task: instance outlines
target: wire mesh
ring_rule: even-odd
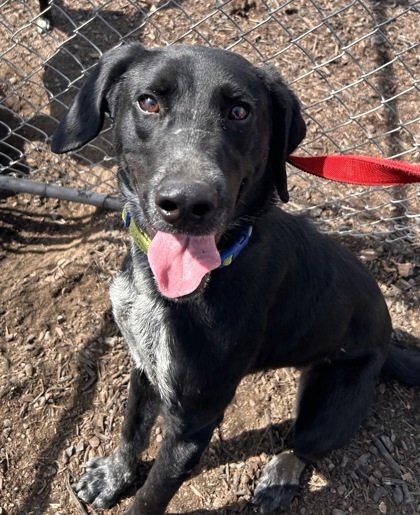
[[[419,162],[419,87],[418,83],[419,57],[418,26],[419,2],[407,0],[289,0],[237,0],[204,2],[197,0],[107,0],[58,0],[46,5],[47,13],[52,16],[53,29],[47,31],[37,1],[5,0],[0,6],[0,187],[7,187],[7,177],[12,176],[22,181],[21,191],[25,191],[26,179],[74,190],[86,201],[90,195],[116,196],[115,163],[112,147],[112,129],[108,124],[97,139],[82,150],[67,156],[54,156],[49,149],[49,139],[92,66],[105,51],[127,41],[140,41],[151,47],[177,43],[215,46],[240,53],[255,64],[270,63],[276,67],[300,98],[308,128],[308,136],[298,152],[302,155],[317,155],[329,153],[347,153],[396,158],[414,163]],[[296,212],[304,211],[321,225],[324,231],[345,234],[379,236],[391,241],[403,238],[418,241],[420,232],[420,194],[418,186],[378,188],[355,187],[327,182],[290,168],[291,201],[286,208]]]

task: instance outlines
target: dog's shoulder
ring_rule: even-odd
[[[335,247],[335,243],[331,241],[329,237],[321,233],[305,215],[299,214],[291,214],[274,205],[256,224],[253,236],[259,248],[258,253],[263,256],[266,255],[278,258],[286,265],[291,265],[301,259],[307,261],[313,259],[322,259],[324,252],[323,248],[331,246]]]
[[[263,267],[269,271],[273,277],[277,272],[284,277],[291,276],[295,285],[306,289],[308,284],[323,291],[329,290],[344,289],[350,292],[355,289],[355,283],[359,285],[364,289],[377,290],[377,286],[370,272],[360,261],[352,251],[331,236],[320,231],[316,225],[303,214],[291,214],[274,206],[258,225],[256,236],[259,241],[259,259],[265,259],[268,263]]]

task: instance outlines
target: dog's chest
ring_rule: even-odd
[[[160,298],[149,294],[149,286],[145,283],[140,291],[135,290],[129,277],[126,273],[122,272],[114,280],[110,289],[110,294],[115,318],[128,345],[135,366],[144,371],[152,384],[158,389],[162,398],[167,400],[171,395],[172,389],[170,340],[171,336],[166,323],[165,308]]]

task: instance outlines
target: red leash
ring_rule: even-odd
[[[350,155],[332,155],[313,157],[300,157],[289,155],[288,162],[294,166],[304,171],[323,178],[335,181],[358,185],[387,186],[407,184],[420,182],[420,166],[409,164],[404,162],[378,158]]]

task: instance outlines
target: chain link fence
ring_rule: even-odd
[[[97,139],[80,151],[64,156],[53,155],[49,149],[49,140],[59,121],[80,87],[86,74],[105,51],[127,41],[140,41],[150,47],[178,43],[216,46],[240,53],[255,64],[269,63],[275,66],[301,99],[309,134],[297,153],[303,155],[317,155],[329,153],[347,153],[396,158],[413,163],[419,163],[419,88],[417,75],[419,70],[419,2],[407,0],[245,0],[215,1],[189,0],[166,1],[150,0],[54,0],[51,5],[45,0],[48,18],[52,20],[52,29],[46,31],[38,1],[0,0],[0,196],[8,190],[22,191],[118,208],[115,176],[116,166],[112,148],[112,130],[108,125]],[[420,234],[420,193],[417,185],[382,188],[361,188],[324,181],[290,168],[290,202],[285,209],[306,212],[328,232],[355,235],[373,235],[392,241],[402,238],[418,242]]]

